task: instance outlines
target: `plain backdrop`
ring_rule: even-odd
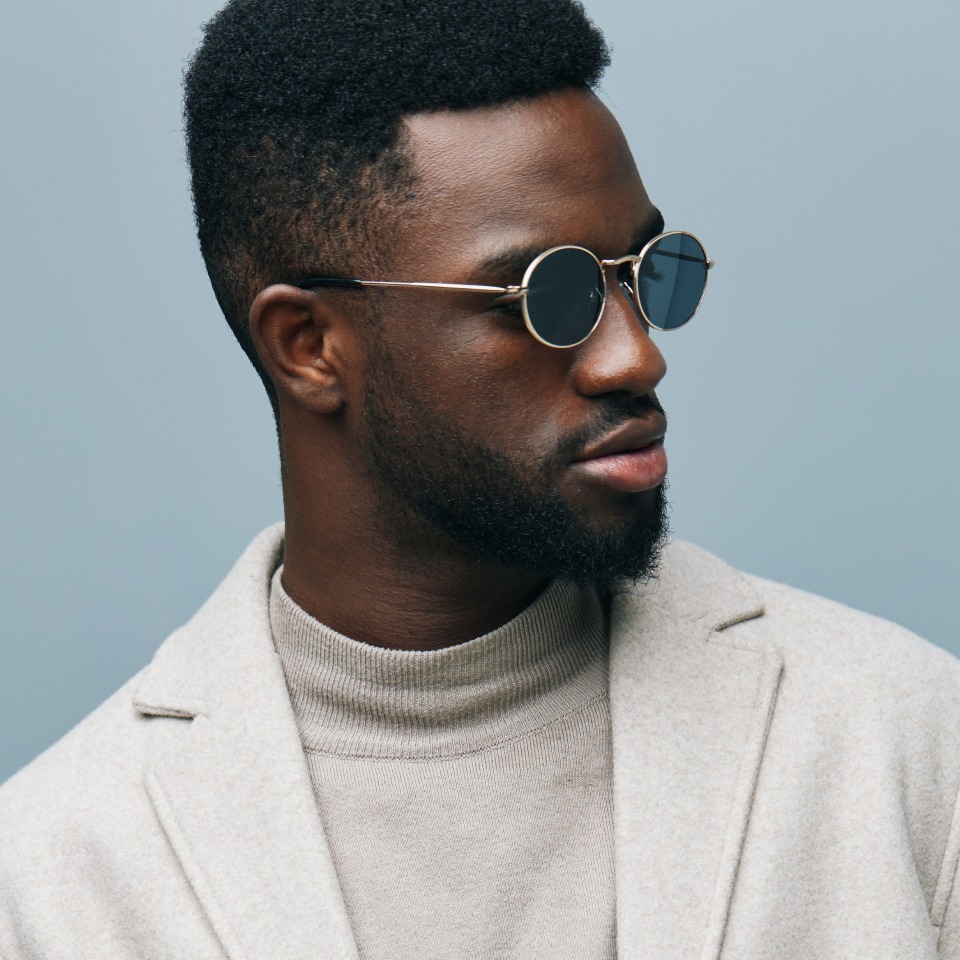
[[[960,652],[955,611],[960,533],[956,286],[958,279],[958,4],[944,0],[687,1],[590,0],[587,7],[613,45],[614,63],[601,92],[625,127],[650,194],[671,227],[693,230],[717,262],[703,311],[688,328],[660,339],[671,369],[660,395],[669,413],[673,529],[746,569],[896,620],[952,651]],[[215,305],[194,240],[179,106],[181,71],[216,1],[39,0],[5,6],[0,21],[2,101],[0,296],[3,307],[0,473],[0,781],[49,745],[148,661],[165,634],[191,616],[257,530],[281,517],[278,464],[268,404]]]

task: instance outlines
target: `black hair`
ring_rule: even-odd
[[[595,87],[610,59],[605,42],[577,0],[232,0],[205,25],[203,41],[188,66],[184,82],[184,118],[199,243],[216,297],[237,339],[259,373],[275,408],[277,398],[249,337],[248,310],[257,292],[272,283],[296,281],[310,275],[354,275],[376,264],[372,233],[382,234],[391,214],[409,191],[412,175],[401,143],[402,117],[421,111],[489,106],[572,86]]]

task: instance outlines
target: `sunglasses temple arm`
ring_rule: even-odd
[[[351,288],[359,288],[365,285],[363,281],[345,278],[309,278],[296,284],[297,287],[303,289],[311,289],[323,286],[329,286]]]
[[[368,286],[431,289],[444,289],[488,293],[510,294],[522,292],[519,287],[512,287],[434,282],[380,281],[375,281],[344,278],[309,278],[296,284],[299,288],[308,289],[323,286],[333,286],[351,288],[358,288]]]

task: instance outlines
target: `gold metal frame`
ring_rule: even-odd
[[[663,332],[678,329],[694,317],[699,310],[706,292],[710,269],[714,266],[715,262],[707,256],[705,248],[701,240],[695,235],[687,231],[674,230],[665,232],[650,240],[642,249],[639,254],[626,256],[612,260],[599,261],[602,266],[618,266],[628,262],[633,262],[632,274],[633,278],[633,300],[643,319],[651,328]],[[673,235],[685,235],[691,237],[697,244],[703,253],[706,266],[706,274],[704,280],[704,286],[696,306],[688,318],[682,324],[669,328],[659,327],[650,320],[644,309],[640,298],[639,283],[639,274],[640,264],[647,253],[653,245],[664,238]]]
[[[659,331],[671,330],[680,327],[664,328],[653,324],[647,316],[640,299],[639,286],[639,270],[641,262],[652,246],[665,237],[680,234],[690,236],[703,249],[707,272],[714,266],[714,261],[708,257],[701,241],[692,232],[676,230],[664,232],[651,239],[638,254],[631,254],[615,259],[601,260],[591,250],[575,245],[561,245],[544,250],[528,265],[520,285],[503,286],[419,281],[381,281],[326,277],[309,278],[296,284],[299,288],[310,289],[321,286],[337,286],[347,288],[371,286],[375,287],[437,289],[519,296],[526,329],[538,342],[556,349],[565,349],[579,346],[595,331],[602,317],[606,299],[606,268],[619,266],[632,262],[632,301],[637,311],[648,326]],[[599,307],[595,321],[584,337],[575,343],[558,345],[545,340],[535,329],[527,309],[527,296],[530,279],[538,265],[551,254],[564,249],[576,249],[587,253],[597,264],[604,281]],[[707,283],[705,278],[704,287],[695,309],[684,323],[688,322],[698,312],[704,298]]]

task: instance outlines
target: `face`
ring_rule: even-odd
[[[447,291],[397,290],[382,294],[378,304],[380,323],[370,343],[359,429],[367,472],[382,493],[382,513],[395,534],[411,544],[445,540],[485,561],[587,582],[649,574],[665,531],[663,488],[666,466],[661,440],[666,424],[654,390],[666,371],[663,358],[610,270],[605,309],[595,333],[577,348],[554,349],[537,342],[526,329],[517,305],[505,305],[493,295]],[[504,107],[414,115],[406,126],[418,184],[408,215],[392,239],[388,279],[500,285],[519,284],[526,265],[542,250],[562,244],[580,244],[604,259],[635,252],[662,229],[662,220],[648,199],[620,128],[592,94],[570,90]]]

